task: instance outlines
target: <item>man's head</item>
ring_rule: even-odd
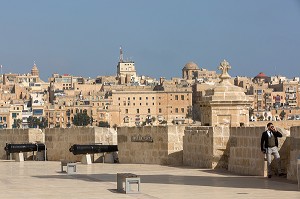
[[[274,130],[275,129],[273,123],[272,124],[271,122],[267,124],[267,128],[270,130]]]

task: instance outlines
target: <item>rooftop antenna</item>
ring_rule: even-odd
[[[119,61],[122,62],[123,62],[123,57],[122,46],[120,46],[120,54]]]

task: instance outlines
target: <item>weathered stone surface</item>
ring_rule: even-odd
[[[122,127],[118,128],[118,137],[119,159],[121,163],[136,163],[159,164],[163,164],[182,165],[183,147],[183,138],[185,126],[181,125],[173,125],[171,126],[148,126],[136,128],[137,127]],[[134,154],[129,151],[137,151]],[[125,131],[122,129],[124,128],[128,129]],[[136,139],[132,139],[133,136]],[[149,139],[145,139],[147,136]],[[149,141],[150,137],[152,141]]]

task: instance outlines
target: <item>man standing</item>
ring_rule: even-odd
[[[268,178],[270,178],[272,177],[271,166],[272,155],[274,156],[276,163],[278,171],[278,175],[281,176],[285,175],[281,172],[280,157],[278,150],[278,137],[282,137],[282,134],[276,130],[272,122],[267,124],[267,129],[266,131],[262,133],[261,142],[261,151],[267,155],[267,161],[268,169],[267,167],[268,173]]]

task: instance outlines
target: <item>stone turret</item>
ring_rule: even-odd
[[[231,78],[227,71],[232,68],[225,59],[220,65],[218,69],[222,72],[220,76],[221,81],[212,89],[206,91],[206,95],[202,97],[202,100],[198,103],[200,104],[201,120],[202,125],[209,126],[229,126],[233,127],[242,126],[249,126],[249,109],[254,99],[245,94],[242,88],[233,85],[229,80]]]
[[[31,75],[34,76],[39,76],[39,71],[35,63],[34,64],[31,70]]]

